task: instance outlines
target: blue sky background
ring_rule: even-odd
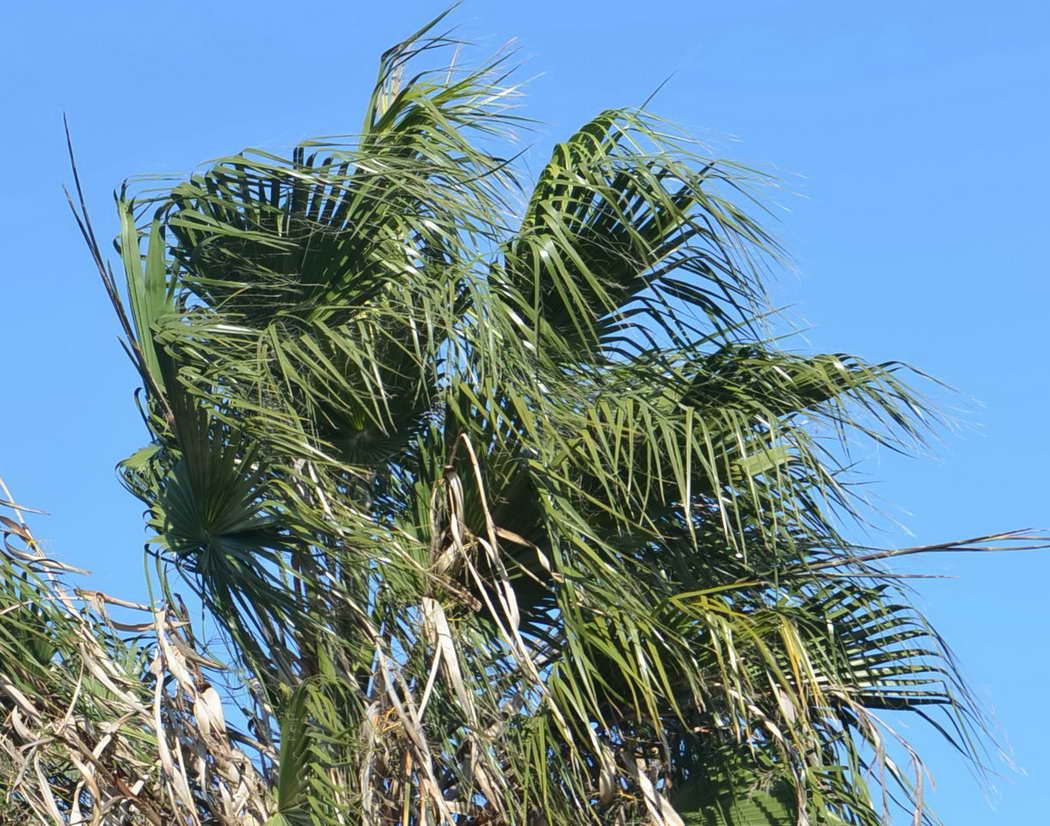
[[[859,454],[887,517],[870,539],[890,546],[926,543],[1016,528],[1050,528],[1046,486],[1048,393],[1047,136],[1050,125],[1050,6],[1044,2],[756,2],[737,4],[657,0],[625,6],[592,0],[514,3],[473,1],[453,15],[460,35],[479,43],[479,56],[519,37],[522,78],[531,77],[524,111],[544,124],[526,140],[530,167],[538,170],[553,143],[605,107],[639,104],[672,72],[651,108],[712,144],[718,153],[779,173],[784,187],[772,195],[779,218],[775,229],[796,262],[772,284],[773,297],[807,333],[789,345],[801,351],[832,351],[911,362],[959,390],[923,389],[959,423],[934,446],[934,456],[909,460],[868,449]],[[93,586],[128,597],[143,596],[141,507],[120,488],[112,467],[145,440],[130,394],[136,380],[116,342],[116,327],[60,189],[69,180],[60,123],[68,115],[99,237],[116,233],[110,192],[127,175],[189,172],[197,163],[250,145],[280,151],[301,138],[356,129],[380,52],[442,9],[442,3],[407,0],[387,6],[307,0],[296,6],[269,2],[73,3],[7,3],[0,15],[0,138],[5,165],[0,197],[3,399],[0,414],[0,471],[20,501],[54,514],[33,524],[54,554],[94,571]],[[947,747],[913,723],[904,730],[926,753],[937,780],[931,800],[951,826],[1040,822],[1050,808],[1048,598],[1050,555],[934,556],[909,568],[958,578],[916,581],[919,602],[951,642],[1010,759],[991,758],[995,774],[982,787]]]

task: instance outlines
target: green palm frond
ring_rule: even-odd
[[[762,291],[759,283],[739,265],[749,251],[776,250],[774,241],[727,196],[744,189],[750,175],[733,164],[714,161],[697,154],[688,140],[674,138],[668,127],[646,114],[630,110],[610,110],[600,115],[558,147],[539,178],[519,229],[506,249],[504,282],[511,302],[525,320],[530,335],[549,347],[560,339],[578,359],[583,351],[630,354],[645,345],[639,333],[664,333],[674,342],[693,339],[686,310],[698,311],[713,335],[723,335],[749,320]]]

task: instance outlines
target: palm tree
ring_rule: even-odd
[[[765,176],[717,158],[644,110],[605,110],[559,146],[528,192],[499,148],[520,119],[501,57],[478,69],[409,70],[451,38],[433,33],[441,17],[384,54],[359,136],[304,141],[286,158],[247,149],[160,193],[118,192],[126,298],[104,259],[80,195],[73,208],[114,306],[144,391],[139,400],[150,443],[120,465],[124,485],[145,503],[161,598],[137,627],[109,620],[101,595],[78,604],[33,553],[4,572],[3,685],[49,704],[31,717],[8,689],[3,774],[11,804],[56,823],[457,824],[464,826],[595,824],[877,824],[893,800],[925,817],[920,789],[883,714],[909,712],[931,722],[966,755],[979,758],[981,723],[944,644],[878,560],[901,553],[977,548],[1012,535],[886,552],[852,543],[840,526],[864,510],[848,481],[848,443],[857,437],[902,450],[922,438],[931,414],[907,386],[905,365],[784,352],[769,335],[761,274],[780,251],[752,214]],[[226,671],[197,640],[174,588],[176,575],[193,589],[229,643]],[[226,682],[241,708],[227,724],[216,687]],[[56,673],[83,675],[55,693]]]

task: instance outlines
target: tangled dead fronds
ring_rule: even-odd
[[[0,823],[37,822],[67,826],[71,824],[173,824],[257,826],[267,821],[265,782],[260,770],[274,749],[227,724],[218,685],[221,666],[198,649],[184,606],[164,604],[151,608],[97,592],[71,588],[62,578],[75,570],[45,555],[9,494],[5,503],[16,518],[1,515],[3,548],[0,570],[0,779],[3,786]],[[121,612],[121,622],[110,615]]]

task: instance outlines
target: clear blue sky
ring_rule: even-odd
[[[1050,528],[1046,485],[1048,391],[1047,152],[1050,123],[1050,4],[1042,2],[677,2],[662,0],[626,5],[591,1],[472,2],[454,15],[460,33],[488,52],[517,36],[528,85],[527,113],[546,124],[529,140],[534,169],[553,142],[605,107],[639,104],[669,73],[675,75],[650,107],[712,143],[720,153],[782,174],[779,233],[798,265],[773,284],[773,296],[809,331],[793,347],[909,361],[959,389],[958,395],[927,388],[962,424],[935,446],[936,457],[911,460],[863,451],[875,495],[912,536],[889,522],[872,540],[895,546],[955,539],[1011,528]],[[0,92],[5,173],[0,193],[3,401],[0,411],[0,471],[21,501],[53,512],[35,528],[56,555],[95,571],[95,587],[129,596],[141,596],[141,509],[118,485],[112,466],[144,441],[130,395],[135,379],[116,342],[116,326],[60,192],[68,178],[61,127],[62,112],[70,117],[85,184],[101,237],[115,233],[110,193],[124,176],[188,171],[198,162],[252,145],[279,150],[303,137],[356,129],[379,53],[442,8],[441,2],[275,4],[268,0],[163,4],[106,1],[8,3],[0,14]],[[1032,554],[930,558],[912,568],[959,578],[918,581],[918,599],[951,642],[1018,773],[994,757],[996,776],[982,789],[952,753],[913,724],[907,731],[926,750],[938,783],[931,799],[951,826],[1044,822],[1050,806],[1050,725],[1044,703],[1050,678],[1046,589],[1050,555]]]

